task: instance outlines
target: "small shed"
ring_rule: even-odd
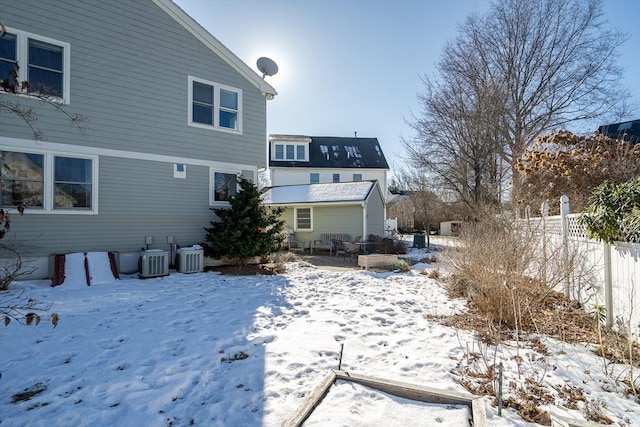
[[[455,236],[459,235],[460,229],[463,222],[461,221],[447,221],[440,223],[440,227],[439,234],[443,236]]]

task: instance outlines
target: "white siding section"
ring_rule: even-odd
[[[359,169],[355,168],[343,169],[327,169],[321,168],[315,169],[309,168],[297,167],[295,168],[271,168],[271,185],[276,186],[306,184],[310,184],[310,173],[319,173],[319,183],[328,183],[333,182],[333,174],[337,173],[340,174],[340,182],[352,182],[354,174],[362,174],[362,181],[373,180],[377,180],[381,188],[383,196],[387,192],[387,171],[376,169]]]

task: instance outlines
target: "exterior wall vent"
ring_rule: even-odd
[[[176,263],[176,270],[181,273],[194,273],[203,271],[204,255],[203,249],[194,247],[192,248],[181,248],[176,251],[177,256]]]
[[[142,251],[140,259],[140,269],[139,278],[148,278],[166,276],[169,274],[169,255],[167,251],[151,249],[153,250]]]

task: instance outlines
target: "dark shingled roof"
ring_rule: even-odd
[[[640,120],[634,120],[625,122],[603,125],[598,128],[598,132],[615,139],[620,139],[620,138],[633,144],[640,142]]]
[[[356,168],[389,169],[386,159],[377,138],[337,137],[310,137],[312,141],[309,145],[309,162],[277,161],[270,159],[269,163],[270,167],[293,167],[316,168]]]

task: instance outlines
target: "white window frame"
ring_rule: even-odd
[[[241,174],[240,170],[223,169],[211,167],[209,170],[209,205],[213,207],[229,207],[230,205],[229,201],[215,201],[215,173],[232,174],[237,177]],[[239,185],[237,185],[237,190],[239,190]]]
[[[99,156],[74,153],[70,152],[35,150],[30,149],[26,150],[14,147],[2,147],[2,151],[9,151],[13,152],[43,155],[43,208],[25,207],[25,213],[34,214],[95,215],[98,214],[98,182]],[[55,157],[66,157],[78,159],[89,160],[92,162],[91,188],[91,208],[54,208],[54,189],[55,185],[54,166],[54,161]]]
[[[312,232],[314,227],[313,226],[314,223],[313,218],[313,207],[298,207],[294,208],[294,231],[299,231]],[[301,209],[308,209],[310,212],[310,228],[300,228],[298,225],[298,211]]]
[[[272,144],[272,150],[271,159],[278,161],[308,161],[308,144],[300,143],[284,143],[278,142]],[[286,157],[287,147],[292,145],[294,153],[294,159],[289,159]],[[283,146],[283,155],[281,159],[276,156],[276,146]],[[298,146],[304,146],[304,154],[302,158],[298,157]]]
[[[47,37],[9,27],[6,27],[6,33],[16,34],[16,59],[20,67],[20,73],[18,77],[18,81],[30,81],[28,74],[29,65],[28,60],[28,43],[30,39],[39,41],[63,48],[63,83],[63,92],[62,97],[51,96],[51,99],[66,104],[70,104],[70,43],[64,42]],[[25,91],[19,95],[32,96]],[[1,90],[0,93],[7,93]]]
[[[193,76],[188,76],[188,125],[194,127],[231,133],[236,134],[242,134],[243,101],[243,93],[241,89],[236,88]],[[213,125],[209,125],[193,121],[193,83],[195,82],[213,87],[214,92],[213,115]],[[237,124],[237,129],[232,129],[220,126],[219,121],[219,116],[221,108],[220,103],[220,91],[221,89],[236,93],[238,97]],[[221,110],[226,110],[223,106]]]

